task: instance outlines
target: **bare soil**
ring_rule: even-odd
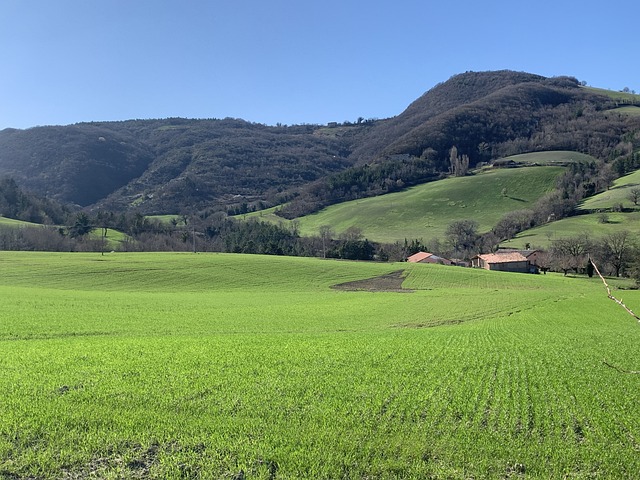
[[[405,276],[404,270],[399,270],[394,272],[380,276],[367,279],[350,282],[347,282],[335,285],[331,287],[338,290],[351,291],[388,292],[403,293],[410,293],[414,290],[402,288],[402,286]]]

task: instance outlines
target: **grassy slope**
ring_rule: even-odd
[[[634,116],[640,116],[640,107],[636,106],[627,106],[623,107],[620,107],[613,110],[613,112]]]
[[[504,160],[511,160],[517,163],[524,163],[550,166],[555,165],[563,165],[569,163],[589,163],[594,162],[594,158],[588,155],[577,152],[569,151],[549,151],[545,152],[535,152],[510,156]]]
[[[631,190],[640,186],[640,170],[616,179],[611,188],[608,190],[585,200],[581,206],[582,210],[610,209],[617,204],[621,204],[625,207],[633,208],[633,204],[628,198]]]
[[[411,188],[406,191],[332,206],[316,214],[300,219],[300,227],[303,234],[316,233],[321,225],[331,225],[338,233],[353,225],[360,227],[366,237],[373,240],[391,242],[405,239],[442,237],[448,225],[455,220],[472,219],[477,220],[481,231],[489,230],[506,212],[530,207],[538,198],[551,189],[555,178],[563,170],[559,167],[533,167],[517,169],[507,169],[488,171],[473,176],[447,179]],[[506,188],[506,197],[501,194]]]
[[[4,217],[0,215],[0,227],[17,227],[34,226],[38,226],[40,225],[36,224],[19,220]]]
[[[474,219],[479,223],[481,230],[487,231],[508,211],[529,208],[541,196],[553,188],[554,180],[562,171],[562,167],[531,167],[527,168],[488,170],[473,176],[447,179],[410,188],[405,191],[338,204],[327,208],[315,214],[297,219],[302,235],[316,235],[321,225],[330,225],[337,234],[352,226],[361,228],[365,236],[371,240],[387,242],[401,241],[416,238],[428,239],[443,236],[448,225],[455,220]],[[252,216],[285,225],[289,223],[269,212],[256,212]],[[501,195],[506,188],[506,196]]]
[[[623,103],[636,103],[640,102],[640,95],[636,94],[611,90],[592,87],[583,87],[592,92],[607,96],[615,100],[619,101]]]
[[[117,230],[112,229],[108,229],[106,239],[106,247],[110,249],[114,249],[120,246],[126,239],[127,235]],[[0,227],[20,228],[21,227],[43,227],[43,225],[4,217],[0,216]],[[97,240],[102,240],[102,229],[94,229],[89,235],[90,238]]]
[[[367,238],[377,241],[390,242],[419,238],[426,240],[436,237],[442,237],[448,225],[455,220],[474,219],[479,222],[481,230],[488,231],[507,211],[529,208],[541,196],[553,188],[555,178],[561,171],[559,165],[575,162],[594,162],[593,157],[580,153],[568,151],[552,151],[517,155],[506,158],[517,163],[557,168],[550,168],[485,171],[475,176],[448,179],[411,188],[406,191],[343,203],[331,206],[317,213],[296,219],[302,235],[317,235],[320,225],[330,225],[338,234],[352,226],[360,227]],[[290,226],[291,222],[275,215],[276,207],[270,209],[241,216],[241,218],[254,218]],[[507,191],[507,197],[501,195],[504,187]]]
[[[584,201],[580,208],[583,214],[547,224],[521,233],[511,241],[503,243],[503,246],[523,248],[526,243],[536,247],[545,248],[549,246],[551,240],[558,238],[573,236],[587,232],[596,239],[607,234],[627,230],[631,232],[640,232],[640,210],[628,198],[629,193],[632,188],[637,188],[640,184],[640,170],[615,180],[611,189],[589,198]],[[607,219],[606,223],[601,222],[601,213],[585,213],[593,211],[610,209],[617,204],[622,204],[628,211],[612,213],[606,213]]]
[[[224,255],[158,254],[50,254],[19,252],[0,253],[3,320],[0,324],[0,389],[0,476],[51,478],[89,476],[116,478],[230,478],[242,469],[249,478],[504,478],[526,472],[527,478],[631,478],[640,468],[637,376],[624,375],[601,364],[603,358],[624,368],[638,368],[638,324],[608,298],[598,281],[549,275],[532,276],[425,265],[352,263],[314,259]],[[407,267],[405,286],[415,289],[414,293],[341,292],[328,288],[333,284],[377,275]],[[640,311],[640,292],[625,292],[625,303]]]

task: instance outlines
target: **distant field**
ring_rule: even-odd
[[[581,212],[595,211],[597,213],[582,214],[554,222],[522,232],[513,239],[502,244],[505,247],[523,248],[527,243],[534,247],[543,248],[548,248],[554,239],[575,236],[586,232],[594,239],[613,233],[625,230],[634,233],[640,232],[640,207],[636,207],[628,197],[630,189],[640,187],[640,170],[639,170],[616,180],[610,189],[585,200],[579,208]],[[605,212],[607,222],[602,222],[602,213],[596,211],[611,209],[616,204],[622,204],[626,212]]]
[[[0,227],[4,226],[13,227],[35,226],[39,226],[41,225],[29,222],[22,221],[4,217],[0,215]]]
[[[538,152],[515,155],[506,158],[505,160],[511,160],[517,163],[527,163],[550,166],[551,165],[563,165],[569,163],[591,163],[595,161],[595,159],[588,155],[577,152],[567,151],[549,151],[545,152]]]
[[[607,297],[599,280],[546,275],[511,274],[442,266],[329,261],[319,259],[210,254],[55,254],[0,251],[2,312],[0,327],[0,390],[0,478],[241,478],[346,478],[633,478],[640,469],[637,447],[640,430],[638,378],[607,367],[602,359],[622,369],[640,369],[639,324]],[[335,290],[332,285],[386,274],[405,268],[404,293]],[[625,304],[640,311],[640,291],[624,291]]]
[[[184,223],[181,217],[181,215],[173,214],[168,214],[164,215],[152,215],[145,217],[151,220],[155,220],[161,222],[169,224],[170,223],[174,220],[179,224],[183,224]]]
[[[507,211],[529,208],[543,195],[554,187],[555,178],[564,170],[560,167],[527,167],[516,169],[495,169],[467,177],[451,178],[414,187],[401,192],[334,205],[312,215],[298,219],[301,233],[305,235],[317,234],[320,226],[329,224],[338,234],[352,226],[361,228],[365,236],[371,240],[387,242],[402,241],[406,239],[429,239],[443,236],[448,225],[455,220],[473,219],[478,222],[481,231],[488,231]]]
[[[127,239],[127,235],[120,231],[113,229],[107,229],[106,235],[105,239],[107,248],[112,249],[117,249]],[[98,228],[89,233],[89,238],[100,240],[102,239],[102,229]]]
[[[635,103],[640,102],[640,95],[631,93],[623,92],[592,87],[583,87],[586,89],[599,94],[605,95],[615,100],[622,102]]]
[[[505,158],[522,164],[538,165],[534,168],[502,169],[485,169],[472,176],[447,179],[410,188],[405,191],[333,205],[314,214],[296,219],[301,235],[317,235],[321,225],[330,225],[337,235],[352,226],[360,228],[365,236],[371,240],[391,243],[408,239],[430,239],[443,236],[448,225],[455,220],[474,219],[478,222],[482,231],[488,231],[508,211],[530,208],[543,195],[554,188],[556,177],[563,171],[561,165],[577,162],[594,162],[594,158],[584,154],[568,151],[553,151],[517,155]],[[237,218],[255,218],[283,225],[292,225],[289,221],[275,215],[278,206],[270,209],[241,216]]]
[[[629,208],[634,207],[633,202],[628,198],[631,190],[635,188],[640,188],[640,170],[619,178],[615,181],[610,189],[587,199],[583,202],[580,208],[584,210],[593,210],[610,208],[617,204],[621,204],[625,207]]]
[[[636,116],[640,116],[640,107],[636,106],[627,106],[623,107],[620,107],[610,111],[614,112],[627,115]]]
[[[633,233],[640,232],[640,211],[628,213],[606,213],[607,223],[602,223],[600,213],[583,214],[567,218],[525,231],[519,234],[514,239],[500,244],[504,247],[523,248],[528,243],[534,248],[548,248],[551,244],[552,240],[580,235],[586,233],[594,240],[609,234],[626,230]]]
[[[112,229],[108,229],[106,237],[106,247],[110,249],[117,249],[127,237],[127,235],[117,230]],[[7,218],[0,216],[0,227],[11,227],[15,228],[24,227],[45,228],[44,225]],[[102,229],[95,229],[88,234],[89,238],[96,240],[102,240]],[[54,226],[53,226],[53,228],[59,228]]]

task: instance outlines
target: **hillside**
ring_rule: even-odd
[[[339,202],[387,193],[435,179],[444,173],[451,172],[450,149],[455,146],[459,156],[466,156],[470,168],[500,158],[524,153],[557,150],[567,150],[589,155],[599,160],[617,165],[628,161],[640,147],[640,117],[612,111],[621,104],[618,98],[582,87],[576,80],[568,77],[550,78],[514,72],[502,71],[460,74],[435,87],[413,103],[399,116],[374,125],[351,156],[357,163],[355,167],[316,182],[303,190],[302,194],[287,205],[281,214],[288,218],[298,217]],[[638,166],[628,167],[624,164],[619,170],[628,171]]]
[[[328,207],[314,214],[296,218],[295,222],[303,235],[317,235],[321,226],[329,225],[337,235],[352,227],[360,229],[365,237],[371,240],[391,243],[408,239],[430,239],[443,236],[448,225],[455,220],[473,219],[478,222],[480,231],[486,232],[491,229],[503,215],[511,211],[531,208],[542,196],[555,188],[556,179],[565,169],[559,166],[538,166],[517,168],[489,169],[470,176],[449,178],[413,187],[403,191],[375,197],[345,202]],[[548,162],[553,164],[567,158],[568,152],[551,155],[546,152],[527,157],[525,162]],[[248,216],[279,223],[284,221],[272,212],[257,212]]]
[[[0,132],[0,175],[14,178],[19,185],[35,193],[85,207],[122,211],[133,209],[145,214],[193,213],[204,210],[245,211],[289,202],[281,214],[291,218],[308,214],[335,203],[392,192],[440,178],[450,170],[449,151],[455,145],[460,155],[468,158],[470,167],[504,156],[546,150],[571,150],[591,155],[602,162],[624,162],[639,145],[640,116],[614,110],[622,105],[635,109],[634,99],[620,98],[599,90],[583,88],[571,77],[548,78],[520,72],[500,71],[496,72],[469,72],[457,75],[429,90],[396,117],[382,120],[368,120],[332,125],[267,126],[237,119],[209,120],[172,119],[85,123],[66,126],[37,127],[25,130],[6,129]]]
[[[532,246],[540,248],[548,248],[553,240],[582,235],[586,232],[595,240],[610,234],[621,232],[626,230],[636,235],[640,232],[640,207],[634,204],[630,197],[631,191],[640,187],[640,170],[615,180],[610,189],[586,199],[580,205],[576,215],[521,232],[513,239],[502,244],[503,247],[522,248],[528,243]]]
[[[145,212],[158,213],[192,211],[215,205],[224,206],[260,200],[273,201],[281,191],[301,185],[348,166],[351,137],[334,137],[314,134],[316,127],[308,126],[286,127],[269,127],[234,119],[214,120],[167,119],[81,124],[63,127],[39,127],[27,130],[5,130],[0,133],[0,175],[9,176],[26,188],[67,202],[122,211],[134,206]]]

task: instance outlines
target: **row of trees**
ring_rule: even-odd
[[[325,227],[318,236],[301,237],[295,223],[290,227],[253,220],[243,221],[235,220],[220,212],[206,218],[184,216],[169,222],[154,220],[139,214],[128,215],[99,212],[93,215],[80,211],[68,226],[28,226],[17,228],[13,226],[0,228],[0,250],[90,251],[102,251],[109,249],[129,251],[215,251],[220,252],[321,257],[360,260],[389,259],[390,249],[364,238],[359,228],[352,228],[339,235],[335,234],[331,228]],[[127,236],[116,247],[112,242],[108,242],[108,230],[119,230]],[[401,260],[403,254],[399,251],[392,259]]]
[[[586,272],[592,275],[588,268],[590,259],[596,262],[601,273],[615,276],[628,275],[637,276],[639,272],[640,247],[631,233],[627,230],[608,234],[598,239],[592,239],[586,234],[554,240],[548,254],[541,258],[547,266],[557,271],[562,271],[565,275],[572,271],[576,273]]]
[[[213,251],[241,253],[305,256],[359,260],[401,261],[412,254],[422,250],[451,258],[468,259],[477,254],[494,250],[499,242],[494,231],[480,235],[477,222],[468,219],[450,223],[443,238],[436,238],[426,243],[418,239],[390,244],[380,244],[366,240],[358,228],[352,227],[337,236],[330,226],[321,226],[317,236],[301,237],[295,224],[292,228],[256,221],[237,221],[220,215],[205,221],[185,218],[179,223],[163,223],[134,216],[127,218],[128,236],[117,249],[124,251]],[[551,270],[565,273],[589,273],[589,259],[594,260],[603,274],[618,276],[633,276],[640,281],[640,246],[629,231],[610,233],[598,239],[592,239],[586,234],[553,240],[549,249],[538,256],[539,267],[543,270]],[[12,227],[0,228],[0,250],[93,251],[103,251],[106,245],[100,235],[89,235],[101,217],[79,213],[74,224],[65,228],[48,226],[16,228]],[[512,212],[511,216],[518,218],[518,212]]]

